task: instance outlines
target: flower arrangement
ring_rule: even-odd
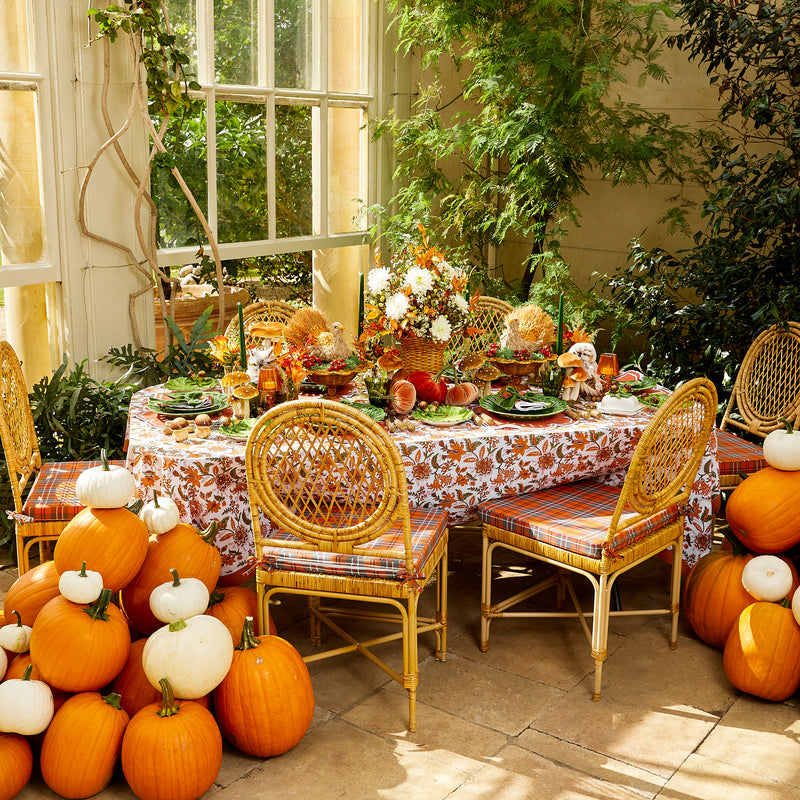
[[[230,368],[240,364],[240,352],[238,348],[232,349],[226,335],[218,335],[212,339],[209,345],[209,350],[210,356],[221,364],[225,368]]]
[[[408,245],[392,257],[388,268],[382,265],[376,257],[376,266],[368,274],[364,306],[365,310],[362,340],[389,334],[398,340],[411,337],[425,338],[445,343],[455,336],[469,330],[472,307],[464,295],[467,288],[468,274],[463,270],[448,263],[443,253],[429,244],[425,229],[420,223],[421,243]]]

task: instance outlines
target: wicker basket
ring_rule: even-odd
[[[401,356],[404,368],[410,371],[426,371],[432,374],[438,373],[444,365],[444,358],[448,344],[423,338],[412,337],[401,340],[400,344]]]
[[[544,364],[544,360],[533,360],[523,361],[508,359],[501,359],[489,358],[488,361],[507,375],[514,377],[518,377],[530,375],[539,371]]]
[[[352,381],[358,373],[358,370],[312,371],[307,372],[307,381],[326,387],[328,396],[332,397],[336,395],[338,389]]]

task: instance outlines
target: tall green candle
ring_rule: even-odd
[[[364,275],[362,272],[359,277],[359,298],[358,321],[358,335],[360,336],[363,331],[364,313]]]
[[[557,337],[557,354],[561,356],[563,345],[563,329],[564,297],[562,292],[559,298],[558,318]]]
[[[247,361],[243,315],[242,303],[239,301],[238,306],[239,334],[240,348],[240,357],[241,365],[243,370],[247,370]]]

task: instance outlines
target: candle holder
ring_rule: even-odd
[[[280,388],[280,377],[278,369],[275,367],[260,368],[258,380],[259,402],[259,407],[262,412],[270,409],[275,404],[275,397]]]
[[[619,367],[618,356],[614,353],[602,353],[599,360],[597,372],[601,379],[603,386],[603,391],[605,395],[610,390],[613,379],[619,375]]]

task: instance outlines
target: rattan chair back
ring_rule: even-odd
[[[490,344],[498,341],[503,330],[506,315],[513,310],[513,305],[501,299],[488,296],[480,296],[476,301],[474,314],[470,324],[481,332],[465,337],[451,347],[446,360],[450,362],[474,353],[483,353]]]
[[[244,326],[246,347],[250,347],[256,342],[249,332],[255,323],[262,323],[274,322],[285,324],[289,322],[297,309],[288,303],[276,300],[266,300],[253,303],[242,309],[242,317]],[[239,348],[239,327],[238,314],[229,323],[224,334],[233,348]]]
[[[782,427],[778,420],[782,418],[788,420],[796,430],[800,428],[800,323],[789,322],[784,325],[774,325],[757,336],[746,353],[736,379],[720,428],[735,427],[763,438],[772,431]]]

